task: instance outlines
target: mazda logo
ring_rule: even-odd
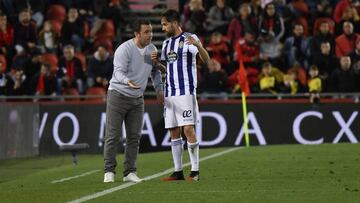
[[[183,116],[184,118],[188,117],[192,117],[191,116],[192,111],[191,110],[187,110],[183,112]]]

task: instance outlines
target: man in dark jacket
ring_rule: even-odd
[[[93,56],[89,61],[88,66],[88,74],[87,83],[89,87],[96,86],[100,86],[107,87],[108,84],[112,76],[113,71],[113,67],[112,58],[111,58],[109,53],[107,50],[106,46],[102,45],[100,45],[97,49]]]

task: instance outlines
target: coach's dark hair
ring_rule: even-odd
[[[151,25],[151,22],[149,20],[143,19],[138,19],[134,21],[132,28],[133,28],[133,32],[137,32],[139,33],[141,29],[141,25]]]
[[[172,22],[176,21],[176,22],[180,23],[180,16],[179,12],[173,9],[170,9],[168,10],[163,13],[162,13],[161,17],[166,19],[168,22]]]

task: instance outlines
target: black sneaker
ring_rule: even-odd
[[[183,171],[176,171],[174,172],[168,177],[163,178],[160,180],[165,181],[174,181],[181,180],[185,180],[184,176]]]
[[[200,180],[199,171],[191,171],[191,172],[187,179],[190,181],[199,181]]]

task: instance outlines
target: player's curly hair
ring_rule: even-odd
[[[163,13],[162,13],[161,17],[166,19],[168,22],[172,22],[176,21],[176,22],[180,23],[180,16],[179,12],[173,9],[168,9],[170,10],[167,10]]]

